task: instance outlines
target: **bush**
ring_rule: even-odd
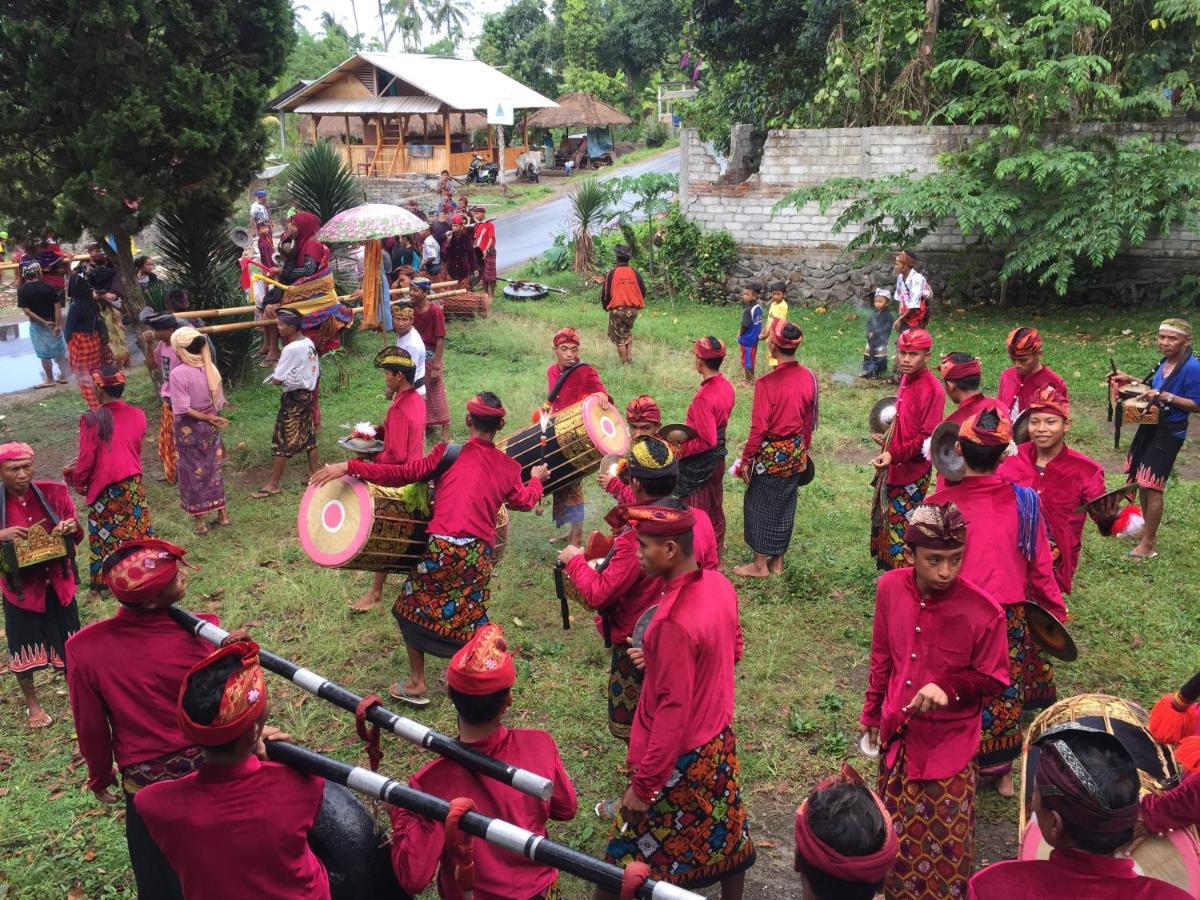
[[[574,256],[573,247],[569,245],[565,232],[560,232],[555,235],[553,245],[541,255],[531,262],[528,270],[533,277],[538,277],[565,272],[571,269]]]
[[[729,271],[736,261],[736,245],[731,235],[725,231],[705,231],[684,215],[677,204],[673,204],[657,230],[661,236],[660,257],[664,279],[670,290],[690,299],[706,302],[723,302],[726,298],[725,282]]]
[[[665,143],[668,137],[668,133],[666,128],[661,122],[655,121],[646,125],[643,131],[645,145],[648,147],[660,147]]]

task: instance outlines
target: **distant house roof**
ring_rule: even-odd
[[[598,127],[633,124],[633,120],[629,116],[589,94],[580,92],[564,94],[557,99],[557,107],[544,109],[529,117],[527,124],[531,127],[554,128],[575,126]]]
[[[555,107],[555,102],[481,61],[419,54],[360,52],[321,77],[272,101],[271,109],[321,115],[420,114],[484,110],[496,99],[507,100],[514,109],[538,109]]]
[[[294,96],[298,92],[312,83],[312,80],[301,80],[296,82],[286,89],[281,93],[267,102],[264,109],[269,112],[278,111],[282,103]]]

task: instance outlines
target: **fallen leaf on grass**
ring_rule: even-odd
[[[1121,333],[1123,335],[1127,336],[1133,334],[1132,329],[1123,329]]]
[[[97,854],[95,850],[90,849],[83,855],[83,859],[88,862],[92,861],[96,858]]]
[[[524,627],[523,621],[517,617],[513,617],[513,623],[518,627]]]
[[[0,798],[7,796],[9,792],[9,788],[0,788]]]
[[[758,848],[774,848],[779,846],[777,841],[766,839],[756,839],[754,843]]]
[[[1135,633],[1130,643],[1131,648],[1136,649],[1141,647],[1144,642],[1141,636]]]
[[[67,893],[66,900],[85,900],[86,896],[81,884],[76,883]]]

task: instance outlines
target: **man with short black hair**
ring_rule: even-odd
[[[608,313],[608,338],[615,345],[621,362],[626,365],[632,362],[632,329],[639,312],[644,308],[645,286],[641,274],[629,264],[632,253],[628,246],[621,245],[615,249],[616,264],[604,277],[600,304]]]
[[[320,370],[318,357],[313,341],[301,332],[302,315],[291,308],[281,308],[276,316],[279,333],[285,345],[271,375],[264,380],[264,384],[279,385],[283,390],[272,439],[272,467],[268,483],[250,495],[257,500],[280,494],[282,477],[288,459],[300,453],[306,454],[310,476],[318,468],[318,456],[316,434],[316,392]]]
[[[520,463],[494,447],[495,434],[504,426],[506,411],[496,394],[484,390],[467,402],[466,424],[471,435],[466,445],[437,444],[429,454],[401,465],[352,460],[344,464],[327,465],[312,475],[311,484],[320,485],[346,474],[374,483],[397,487],[420,481],[435,481],[437,487],[432,517],[427,527],[428,543],[423,556],[405,583],[391,610],[405,640],[411,672],[409,679],[389,687],[390,696],[414,706],[429,705],[425,673],[425,653],[451,659],[488,620],[489,581],[492,573],[496,522],[501,504],[518,511],[530,511],[542,497],[542,482],[550,472],[544,463],[532,467],[529,482],[522,482]]]
[[[450,800],[450,815],[445,824],[398,807],[390,808],[392,827],[391,862],[402,889],[415,897],[436,879],[439,897],[462,897],[462,886],[455,879],[460,844],[473,843],[473,887],[477,897],[548,897],[557,884],[557,870],[463,834],[456,825],[468,808],[545,837],[547,820],[571,821],[578,809],[576,793],[552,735],[543,730],[508,728],[502,721],[511,704],[516,673],[502,627],[487,623],[452,657],[447,672],[447,692],[458,714],[458,740],[471,749],[548,778],[555,786],[549,800],[536,799],[481,777],[446,759],[436,759],[417,772],[409,781],[410,787]]]
[[[66,342],[62,335],[64,320],[62,291],[53,287],[43,279],[41,265],[35,260],[26,260],[20,264],[21,283],[17,289],[17,306],[24,312],[30,323],[29,334],[34,350],[43,370],[43,381],[34,387],[43,388],[54,386],[53,366],[57,362],[59,374],[57,383],[66,385],[68,365]]]
[[[994,863],[972,876],[967,897],[974,900],[1053,900],[1064,896],[1092,900],[1182,900],[1193,895],[1165,881],[1138,873],[1134,860],[1118,852],[1133,839],[1139,812],[1140,775],[1132,756],[1119,739],[1111,734],[1073,722],[1047,729],[1035,742],[1040,751],[1033,783],[1032,808],[1043,837],[1051,849],[1048,859],[1024,859]]]
[[[707,513],[715,529],[719,550],[723,552],[726,526],[723,508],[723,486],[726,452],[726,429],[735,404],[735,389],[719,369],[726,358],[726,345],[713,335],[697,340],[693,346],[694,366],[702,381],[689,406],[685,421],[696,433],[696,437],[678,446],[679,478],[675,493],[689,505]]]

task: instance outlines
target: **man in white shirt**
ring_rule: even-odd
[[[412,307],[405,306],[397,309],[394,315],[394,327],[396,335],[396,346],[406,351],[415,363],[415,383],[417,392],[423,397],[427,394],[424,386],[426,350],[424,342],[420,334],[414,327],[414,311]]]
[[[313,342],[301,333],[302,316],[293,310],[284,308],[277,313],[277,328],[285,345],[273,372],[263,383],[279,385],[283,390],[272,439],[273,459],[269,482],[250,496],[257,500],[281,493],[280,483],[287,460],[302,452],[307,454],[309,473],[314,473],[319,466],[315,431],[316,395],[315,391],[319,377],[319,361]]]
[[[423,232],[424,236],[422,246],[422,267],[428,274],[433,275],[440,273],[442,267],[440,246],[438,242],[433,236],[429,230]]]
[[[922,274],[914,269],[917,262],[915,254],[910,250],[901,250],[895,258],[894,265],[896,275],[895,290],[894,294],[898,304],[897,315],[893,327],[899,335],[913,328],[926,328],[929,317],[929,304],[932,294],[931,288]],[[894,359],[892,383],[899,384],[898,355]]]
[[[251,226],[250,232],[252,237],[252,241],[255,240],[258,233],[258,225],[265,223],[269,225],[271,221],[269,210],[266,205],[267,190],[260,189],[255,192],[255,199],[250,206]]]

